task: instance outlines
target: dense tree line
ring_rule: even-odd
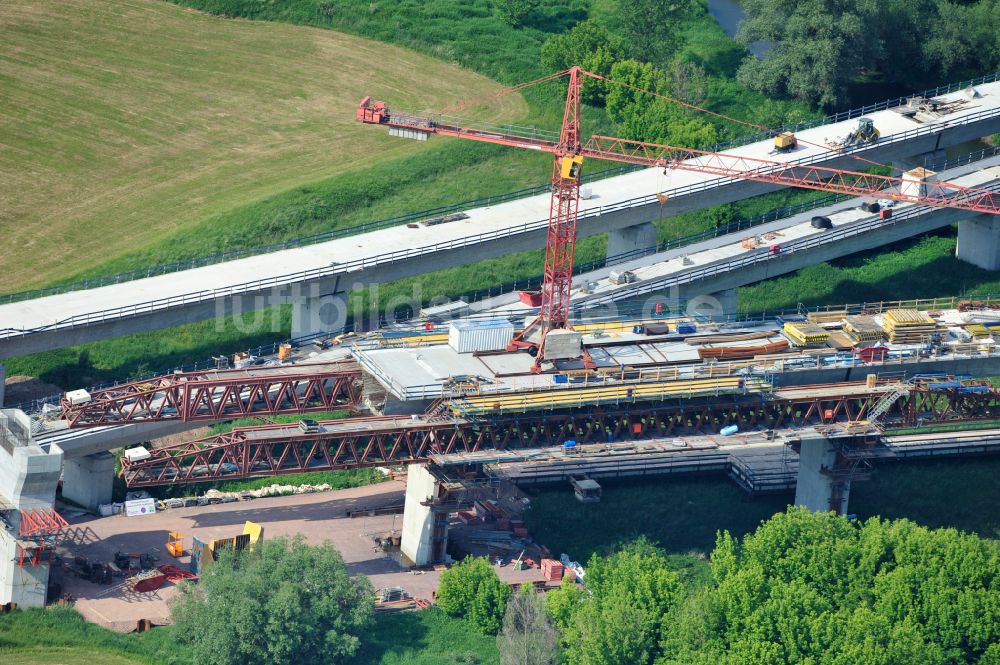
[[[684,590],[662,551],[642,541],[608,557],[594,557],[587,568],[586,591],[568,583],[548,595],[547,606],[561,633],[565,660],[572,665],[646,665],[828,663],[850,665],[1000,663],[1000,548],[997,543],[952,530],[930,530],[906,521],[883,521],[876,518],[860,523],[832,515],[792,509],[767,521],[740,542],[723,532],[711,556],[712,583],[706,588]]]
[[[961,2],[950,0],[743,0],[746,15],[737,37],[745,44],[762,39],[773,43],[765,58],[747,57],[738,71],[738,80],[749,88],[773,96],[787,96],[828,107],[841,106],[848,102],[848,86],[859,77],[871,77],[913,90],[995,70],[1000,64],[1000,0],[977,0]]]

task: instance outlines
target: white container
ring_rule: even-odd
[[[76,390],[65,392],[65,400],[71,405],[79,405],[91,402],[92,398],[88,391],[84,389],[78,389]]]
[[[505,318],[479,321],[467,320],[452,322],[449,326],[449,346],[459,353],[466,353],[504,350],[515,334],[515,326]]]
[[[549,332],[546,337],[544,352],[545,358],[549,360],[579,358],[582,354],[582,333],[570,330],[558,329]]]
[[[151,456],[150,452],[143,446],[138,446],[124,451],[123,456],[130,462],[136,462],[149,459]]]

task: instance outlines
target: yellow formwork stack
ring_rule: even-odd
[[[864,342],[878,342],[882,340],[884,334],[884,330],[876,321],[872,316],[856,315],[845,317],[843,327],[844,331],[856,344]]]
[[[965,330],[973,336],[973,338],[979,340],[991,337],[991,334],[988,328],[980,324],[970,324],[965,327]]]
[[[891,343],[908,344],[925,343],[936,330],[937,326],[933,318],[925,312],[911,309],[892,309],[885,312],[882,316],[882,322]]]
[[[783,333],[795,347],[820,347],[825,346],[830,337],[830,333],[815,323],[805,322],[786,322],[783,327]]]

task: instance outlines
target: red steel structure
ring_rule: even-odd
[[[355,362],[317,363],[232,370],[216,370],[162,375],[148,380],[132,382],[92,392],[90,401],[75,405],[64,397],[62,401],[62,414],[71,427],[97,426],[171,420],[195,421],[228,419],[251,416],[320,411],[354,406],[360,399],[361,368]]]
[[[21,510],[18,531],[19,537],[26,538],[56,532],[68,526],[67,521],[52,508]]]
[[[838,169],[788,163],[594,135],[584,143],[580,133],[580,95],[583,77],[597,78],[612,86],[618,82],[575,67],[511,89],[519,89],[563,76],[570,77],[563,120],[558,140],[539,132],[512,128],[474,128],[428,116],[392,112],[387,104],[365,96],[356,111],[356,119],[365,123],[383,125],[401,130],[401,135],[432,133],[509,146],[543,151],[554,155],[552,194],[541,307],[537,318],[514,340],[513,347],[528,346],[537,351],[534,371],[540,371],[540,363],[545,357],[545,338],[549,331],[570,326],[567,319],[575,243],[581,167],[584,158],[594,158],[645,166],[688,170],[720,176],[859,196],[876,195],[901,201],[940,207],[959,208],[979,213],[1000,214],[1000,193],[935,181],[924,187],[914,187],[918,193],[903,192],[903,179]],[[537,330],[540,337],[528,339]]]
[[[573,411],[472,420],[426,415],[417,419],[392,416],[354,418],[323,423],[319,433],[307,434],[291,424],[236,428],[230,432],[150,451],[152,458],[136,462],[122,458],[122,475],[130,487],[279,475],[295,473],[423,462],[436,455],[558,446],[570,438],[581,444],[668,437],[686,434],[713,433],[733,423],[743,430],[858,422],[887,393],[866,388],[864,382],[800,387],[779,391],[778,397],[759,396],[628,403],[602,408],[599,412]],[[1000,392],[984,383],[964,381],[959,389],[938,389],[919,383],[892,405],[882,420],[900,425],[939,422],[954,422],[994,418],[1000,413]],[[961,392],[972,387],[987,389],[975,392]]]

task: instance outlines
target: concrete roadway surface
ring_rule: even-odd
[[[175,560],[166,553],[167,532],[178,531],[184,535],[185,550],[189,550],[193,535],[204,541],[240,534],[247,520],[264,525],[264,539],[302,534],[310,544],[332,543],[342,555],[352,575],[367,575],[375,588],[401,586],[414,597],[430,600],[439,583],[440,573],[432,570],[414,574],[374,547],[371,536],[387,536],[393,529],[402,532],[402,514],[351,518],[345,517],[348,510],[370,509],[404,502],[405,482],[389,481],[379,484],[349,489],[168,510],[147,516],[80,517],[71,519],[67,537],[59,551],[71,562],[73,556],[85,556],[92,562],[111,562],[115,552],[153,552],[160,557],[159,563],[174,563],[186,569],[191,556]],[[169,623],[169,602],[178,593],[175,585],[169,582],[155,592],[140,594],[122,587],[120,577],[110,586],[101,586],[62,572],[63,592],[76,597],[75,607],[87,620],[111,629],[125,632],[133,630],[138,619],[147,618],[155,624]],[[496,569],[502,580],[510,582],[523,582],[543,579],[539,568],[516,571],[509,565]]]
[[[330,292],[352,288],[352,282],[368,285],[542,245],[551,197],[545,194],[466,211],[467,219],[418,228],[396,227],[153,277],[0,305],[0,357],[44,350],[100,338],[209,318],[216,314],[215,299],[241,294],[268,294],[278,287],[338,277]],[[843,135],[858,125],[855,119],[798,131],[799,147],[790,153],[772,155],[773,141],[767,140],[728,149],[725,154],[784,162],[827,164],[855,170],[869,165],[851,158],[856,154],[883,161],[899,159],[992,133],[1000,119],[1000,81],[977,86],[980,97],[971,100],[961,91],[939,97],[962,105],[932,122],[918,122],[889,109],[869,114],[882,134],[880,141],[845,155],[826,148],[826,139]],[[751,182],[687,170],[671,169],[665,176],[660,169],[650,168],[601,180],[588,185],[592,195],[580,203],[580,237],[631,226],[654,219],[779,189],[777,185]],[[155,322],[144,320],[163,309],[176,312]],[[671,194],[666,204],[656,204],[657,191]],[[83,333],[90,326],[112,326],[101,332]],[[125,325],[124,319],[135,319],[135,325]]]

